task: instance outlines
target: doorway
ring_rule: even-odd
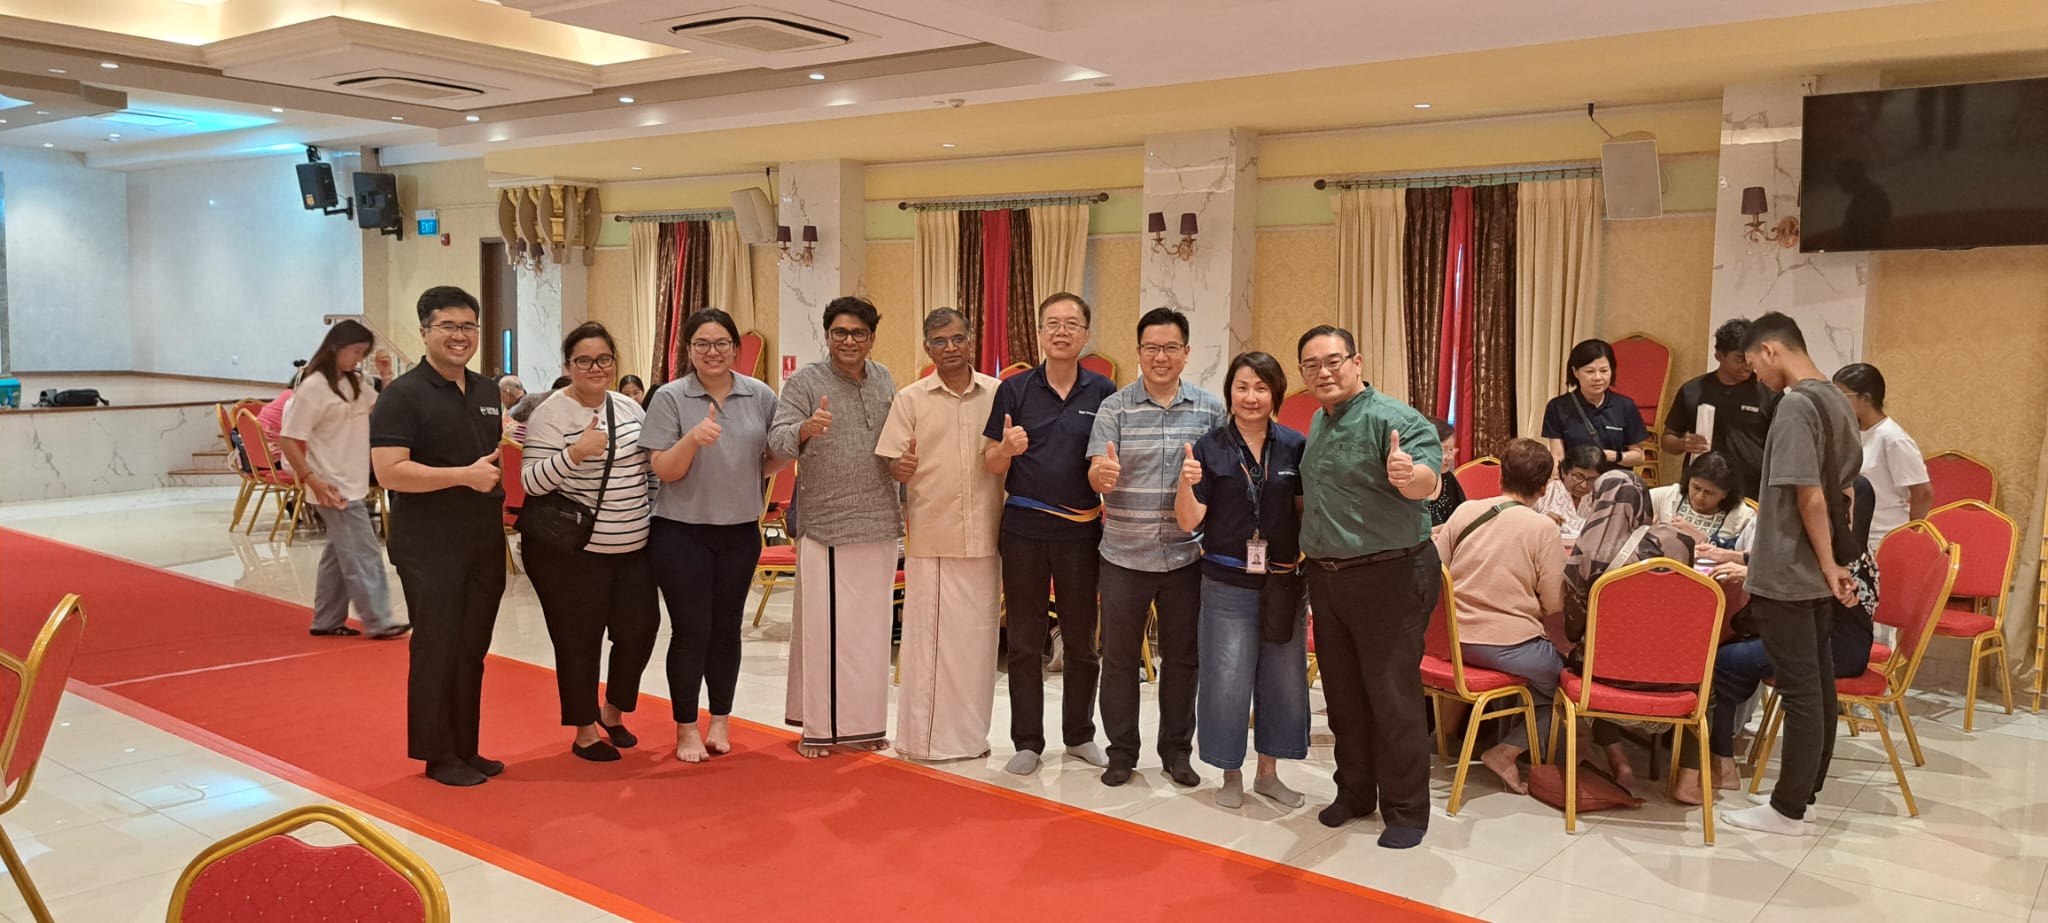
[[[514,373],[518,361],[516,336],[518,316],[516,268],[511,264],[506,242],[498,237],[481,241],[480,266],[482,316],[478,319],[482,329],[481,356],[485,374],[493,378]]]

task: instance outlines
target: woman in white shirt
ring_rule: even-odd
[[[1833,377],[1834,384],[1847,396],[1857,415],[1863,453],[1862,475],[1871,483],[1877,500],[1870,524],[1868,548],[1873,555],[1885,535],[1906,523],[1925,518],[1931,509],[1933,493],[1923,457],[1915,441],[1885,411],[1886,383],[1880,371],[1868,363],[1856,363],[1840,368]]]
[[[1594,484],[1606,467],[1600,447],[1588,443],[1569,447],[1557,465],[1557,477],[1549,482],[1534,509],[1547,515],[1560,526],[1562,534],[1568,537],[1575,536],[1580,532],[1592,501]]]
[[[1745,563],[1754,539],[1754,512],[1745,502],[1740,481],[1728,459],[1719,453],[1711,452],[1693,460],[1684,484],[1666,485],[1650,490],[1650,498],[1656,522],[1670,524],[1694,540],[1698,564]]]
[[[633,747],[638,739],[623,726],[623,713],[634,711],[643,671],[652,654],[660,618],[656,586],[646,547],[650,529],[647,452],[639,442],[645,412],[636,401],[610,389],[617,363],[613,338],[600,323],[577,326],[563,341],[564,368],[571,382],[540,403],[528,420],[520,478],[530,498],[556,492],[597,513],[590,538],[582,549],[560,549],[529,535],[521,549],[553,643],[562,724],[575,728],[573,755],[592,761],[620,760],[619,747]],[[606,634],[613,639],[603,707],[595,695]]]

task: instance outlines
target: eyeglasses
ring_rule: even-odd
[[[834,342],[842,342],[865,343],[871,340],[873,332],[869,330],[860,330],[845,328],[832,328],[827,331],[828,337]]]
[[[723,339],[715,341],[692,340],[689,345],[696,353],[709,354],[723,353],[730,351],[735,347],[735,343],[729,339]]]
[[[1299,369],[1305,378],[1316,378],[1326,371],[1334,372],[1344,363],[1355,357],[1357,353],[1351,353],[1340,356],[1333,356],[1320,360],[1305,360],[1299,363]]]
[[[1185,344],[1173,343],[1171,344],[1146,344],[1138,346],[1138,351],[1141,357],[1147,359],[1162,357],[1173,357],[1182,354],[1186,349]]]
[[[607,370],[614,368],[616,361],[615,356],[608,354],[593,357],[581,356],[570,359],[569,364],[580,371],[588,371],[594,368],[598,369]]]
[[[1573,485],[1582,485],[1592,482],[1598,478],[1599,474],[1587,474],[1577,470],[1567,470],[1562,478]]]
[[[443,323],[431,324],[425,329],[431,329],[446,335],[475,335],[482,329],[478,323]]]
[[[1042,330],[1047,333],[1077,333],[1088,329],[1088,324],[1079,322],[1049,321],[1042,324]]]
[[[929,348],[936,350],[964,347],[971,339],[965,335],[956,335],[949,337],[934,337],[926,340],[925,345]]]

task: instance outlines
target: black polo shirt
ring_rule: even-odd
[[[1748,498],[1758,498],[1765,439],[1780,395],[1753,377],[1735,385],[1727,385],[1711,372],[1687,382],[1679,388],[1665,419],[1665,432],[1681,436],[1695,432],[1698,408],[1707,405],[1715,407],[1714,433],[1708,434],[1714,450],[1728,458]]]
[[[371,447],[407,447],[412,461],[433,467],[464,467],[497,450],[502,431],[498,391],[492,380],[465,369],[466,391],[423,362],[395,380],[380,395],[371,417]],[[388,528],[389,544],[394,551],[471,551],[503,542],[503,490],[501,485],[486,495],[463,486],[421,493],[390,492],[392,508]]]
[[[1610,389],[1600,407],[1593,407],[1575,389],[1552,399],[1545,408],[1542,437],[1561,439],[1567,449],[1577,445],[1594,443],[1604,450],[1620,453],[1646,440],[1648,433],[1637,405],[1631,398]],[[1617,467],[1610,463],[1607,468]]]
[[[1301,491],[1300,461],[1308,443],[1305,435],[1272,421],[1268,437],[1260,452],[1265,457],[1257,466],[1247,464],[1249,452],[1232,422],[1228,422],[1194,443],[1194,454],[1203,467],[1203,479],[1193,487],[1194,497],[1208,507],[1200,528],[1204,576],[1235,587],[1258,588],[1264,585],[1264,576],[1245,573],[1246,544],[1256,529],[1267,544],[1269,567],[1298,561],[1301,517],[1295,506]],[[1265,475],[1256,510],[1252,501],[1253,472],[1255,467]]]
[[[1028,450],[1012,460],[1004,486],[1008,495],[1000,528],[1006,533],[1037,540],[1098,542],[1101,534],[1100,498],[1088,481],[1087,447],[1099,405],[1117,390],[1111,379],[1083,367],[1065,399],[1049,385],[1042,365],[1001,382],[983,435],[992,440],[1002,440],[1006,414],[1030,436]]]

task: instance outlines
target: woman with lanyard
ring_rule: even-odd
[[[1542,431],[1554,459],[1562,461],[1569,447],[1588,444],[1600,447],[1605,469],[1631,468],[1644,462],[1643,452],[1635,447],[1649,438],[1637,404],[1628,397],[1611,390],[1617,368],[1612,346],[1601,339],[1588,339],[1576,345],[1568,356],[1568,385],[1572,390],[1551,400],[1545,410]]]
[[[1754,513],[1744,501],[1741,483],[1728,459],[1719,453],[1710,452],[1693,460],[1683,485],[1673,484],[1651,489],[1650,498],[1656,522],[1671,525],[1694,540],[1698,565],[1745,563],[1754,539]]]
[[[1299,466],[1307,436],[1279,424],[1274,416],[1287,385],[1279,363],[1263,352],[1249,352],[1233,358],[1226,378],[1231,420],[1187,448],[1174,505],[1179,527],[1202,534],[1203,557],[1199,646],[1198,746],[1201,760],[1226,772],[1216,803],[1231,810],[1242,806],[1247,718],[1253,717],[1257,770],[1252,790],[1289,809],[1303,805],[1303,796],[1278,780],[1277,760],[1307,757],[1309,728],[1303,595],[1297,572],[1300,492]]]

